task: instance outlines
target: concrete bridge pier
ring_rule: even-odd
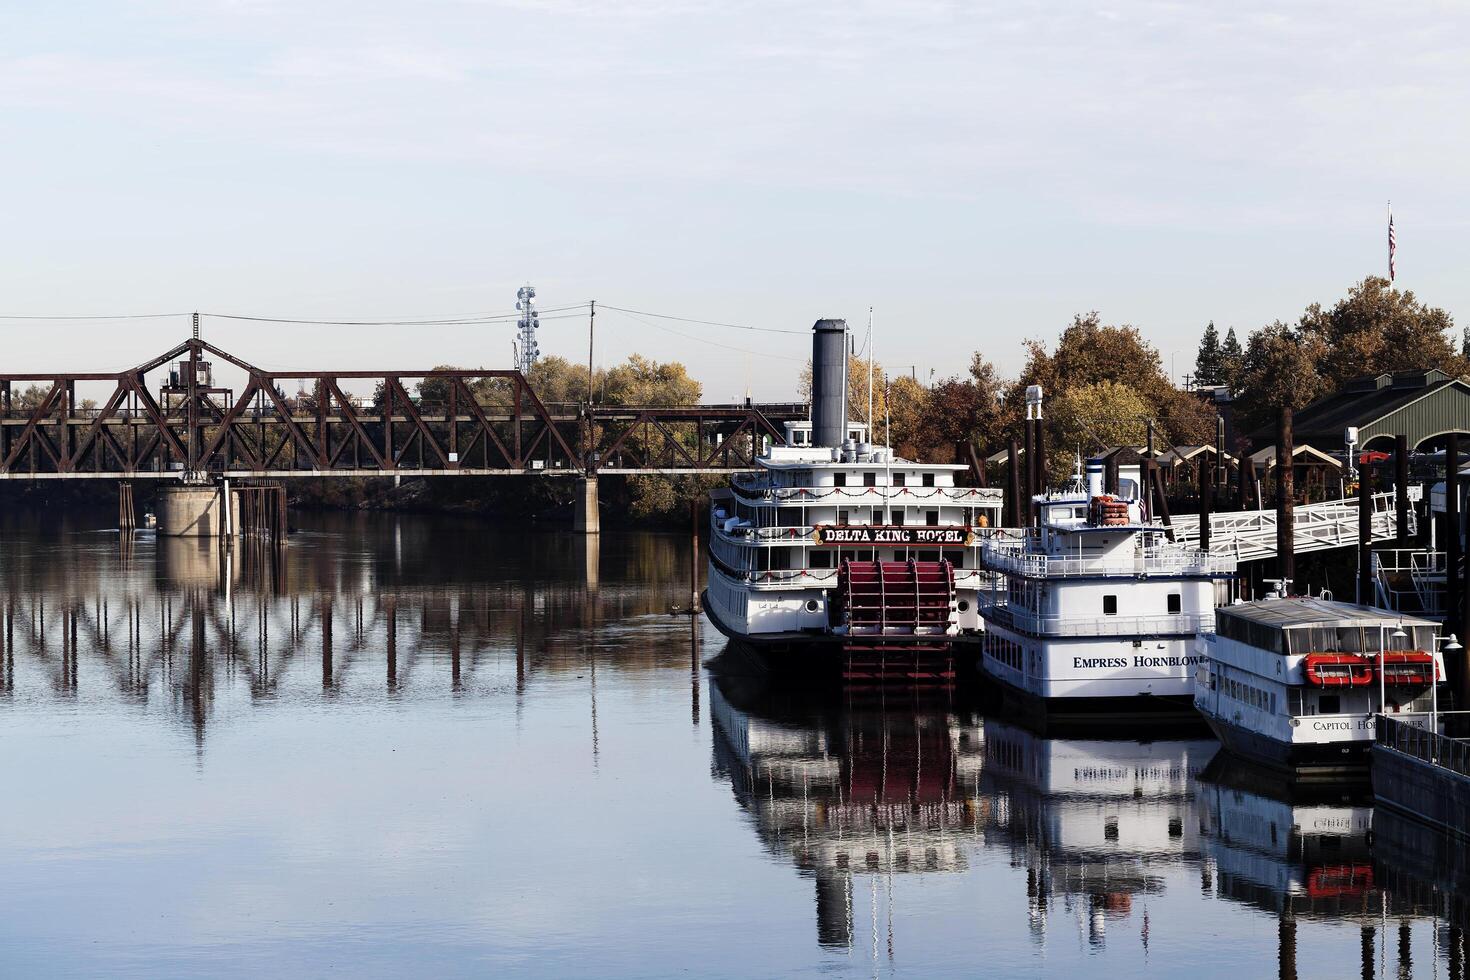
[[[199,537],[212,537],[219,534],[224,509],[221,488],[210,484],[186,484],[159,488],[157,494],[157,530],[160,535]]]
[[[580,478],[575,503],[573,532],[592,535],[600,534],[600,517],[598,499],[598,478],[594,476]]]

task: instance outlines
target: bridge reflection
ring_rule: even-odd
[[[512,691],[519,698],[543,676],[586,675],[593,686],[597,670],[632,671],[690,665],[690,619],[669,615],[677,599],[688,595],[681,538],[648,535],[579,537],[479,530],[478,536],[430,535],[423,522],[329,520],[324,529],[302,531],[284,550],[243,540],[157,538],[140,532],[130,549],[119,549],[115,531],[84,535],[65,525],[8,540],[0,561],[0,698],[53,697],[106,699],[147,711],[165,703],[202,746],[223,687],[247,693],[252,703],[304,697],[334,701]],[[618,626],[637,620],[641,642],[629,642]],[[502,547],[518,552],[513,569],[494,559]],[[457,573],[446,580],[440,562],[452,563]]]

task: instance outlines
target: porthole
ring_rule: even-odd
[[[970,606],[968,600],[960,600],[957,604],[958,611],[962,613],[969,611]]]
[[[806,602],[805,606],[807,611],[811,613],[816,613],[820,607],[819,601],[812,599]]]

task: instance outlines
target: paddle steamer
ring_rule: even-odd
[[[980,541],[996,524],[1002,501],[1001,490],[957,485],[966,465],[911,462],[872,442],[868,426],[847,420],[848,329],[844,320],[821,320],[814,325],[811,421],[787,423],[783,445],[768,445],[756,460],[756,470],[735,475],[727,488],[712,492],[706,612],[719,630],[773,665],[805,666],[838,661],[850,677],[870,674],[952,675],[955,645],[977,644],[981,622],[976,606],[987,576],[979,568]]]

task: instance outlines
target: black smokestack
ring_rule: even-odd
[[[848,358],[846,321],[839,319],[825,319],[815,322],[814,329],[812,363],[812,401],[813,445],[825,447],[841,447],[847,435],[847,374]]]

